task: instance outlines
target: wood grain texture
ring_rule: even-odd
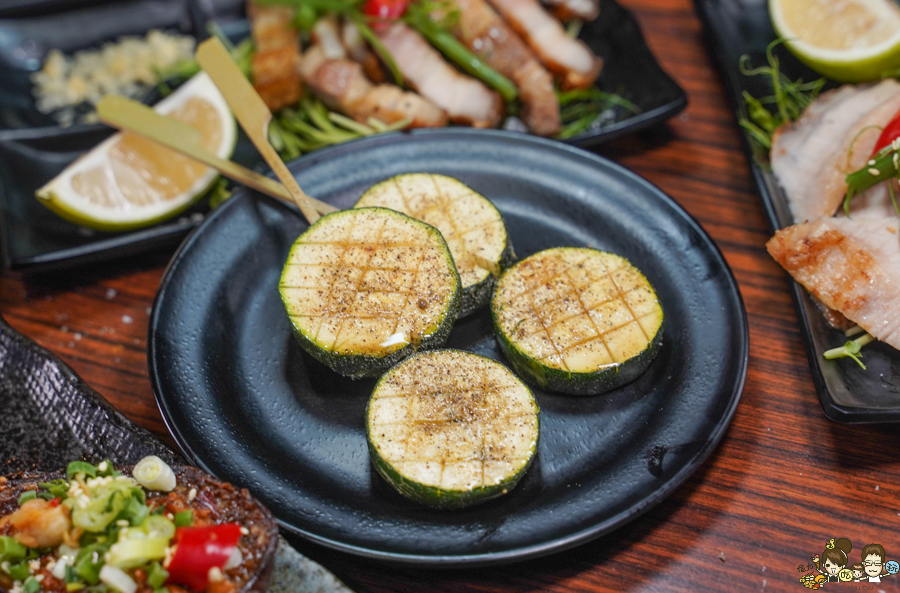
[[[798,566],[808,564],[810,553],[822,554],[829,538],[848,537],[854,544],[850,562],[859,561],[859,548],[868,543],[882,543],[891,558],[900,559],[900,437],[896,426],[846,426],[825,419],[815,393],[785,275],[763,250],[770,229],[739,143],[738,127],[690,0],[620,0],[636,14],[650,46],[664,68],[687,90],[690,103],[685,112],[654,130],[621,139],[598,152],[629,167],[663,189],[697,219],[718,244],[737,277],[749,315],[751,358],[746,386],[734,420],[717,451],[674,495],[635,521],[613,533],[569,551],[515,565],[472,570],[426,571],[378,564],[304,542],[296,543],[299,550],[326,566],[357,591],[392,592],[546,592],[665,591],[800,591]],[[12,326],[55,352],[127,416],[171,442],[153,399],[147,373],[146,340],[148,313],[169,254],[160,253],[99,270],[31,279],[7,272],[0,280],[0,310]],[[900,577],[885,577],[881,583],[829,584],[829,590],[899,591]]]

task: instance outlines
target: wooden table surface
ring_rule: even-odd
[[[662,65],[689,94],[687,111],[651,131],[619,140],[599,151],[658,185],[697,219],[716,242],[736,275],[747,310],[750,328],[750,365],[742,400],[722,442],[706,463],[668,499],[622,529],[569,551],[509,566],[461,570],[425,570],[383,565],[300,541],[297,549],[324,565],[356,591],[549,591],[798,591],[799,567],[809,565],[811,553],[822,554],[829,538],[848,537],[854,544],[850,563],[860,561],[859,549],[867,543],[882,543],[889,558],[900,559],[900,432],[895,426],[839,425],[823,417],[814,389],[785,275],[763,249],[771,231],[740,146],[738,127],[690,0],[621,0],[638,18],[650,46]],[[157,253],[97,269],[32,279],[6,271],[0,278],[0,311],[13,327],[59,355],[126,416],[172,443],[152,397],[146,355],[148,315],[170,253]],[[830,589],[898,591],[900,578],[888,576],[879,583],[831,584]]]

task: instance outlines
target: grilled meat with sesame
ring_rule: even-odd
[[[900,298],[896,288],[900,280],[900,219],[895,217],[879,220],[825,217],[778,230],[766,246],[772,257],[788,271],[794,279],[829,308],[836,310],[874,336],[896,348],[900,348]]]

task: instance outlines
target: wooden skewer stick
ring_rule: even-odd
[[[284,185],[274,180],[226,159],[222,159],[208,151],[202,146],[200,132],[194,128],[177,120],[158,113],[148,106],[118,95],[105,95],[97,105],[97,112],[101,121],[117,128],[133,132],[156,142],[217,170],[224,176],[263,193],[294,204],[293,198]],[[310,198],[316,210],[323,215],[338,210],[332,205]]]
[[[311,198],[305,194],[268,140],[268,127],[272,117],[271,112],[235,63],[227,50],[217,38],[212,37],[199,45],[195,56],[198,63],[210,76],[226,100],[240,125],[279,179],[286,187],[306,219],[312,225],[319,217]]]

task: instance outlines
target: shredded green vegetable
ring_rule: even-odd
[[[862,361],[860,352],[862,347],[876,339],[868,333],[859,338],[847,341],[843,346],[829,350],[823,353],[824,358],[830,360],[847,357],[851,358],[865,370],[866,366]]]
[[[558,93],[558,99],[560,106],[560,116],[563,127],[557,138],[562,139],[568,139],[588,131],[616,121],[623,113],[630,114],[637,114],[641,112],[640,108],[622,95],[604,92],[595,88],[574,90]]]
[[[748,133],[757,161],[762,163],[766,162],[773,135],[776,129],[782,125],[796,120],[804,110],[818,95],[826,83],[824,77],[808,83],[800,79],[792,81],[781,72],[779,59],[774,54],[774,49],[786,40],[778,39],[768,45],[766,52],[767,65],[754,68],[750,66],[750,55],[741,56],[739,64],[741,73],[747,76],[763,76],[769,79],[772,95],[756,98],[743,90],[743,94],[747,116],[739,115],[739,124]]]
[[[389,125],[371,118],[367,125],[330,111],[318,99],[306,95],[295,108],[284,108],[273,119],[269,129],[269,137],[270,141],[283,158],[288,160],[322,147],[347,141],[380,132],[402,130],[412,122],[404,120]]]

